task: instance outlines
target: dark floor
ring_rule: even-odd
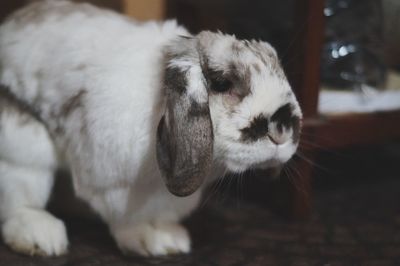
[[[71,245],[69,255],[52,259],[34,258],[18,255],[10,251],[4,245],[0,245],[0,265],[116,265],[241,265],[364,265],[400,265],[400,149],[388,148],[383,149],[361,150],[339,154],[326,155],[319,162],[325,170],[316,173],[314,211],[309,220],[300,222],[289,221],[272,213],[258,203],[246,201],[235,197],[223,200],[219,197],[211,200],[186,222],[192,235],[194,244],[192,253],[187,256],[177,256],[166,258],[145,259],[137,257],[126,258],[119,253],[103,225],[87,221],[67,220]],[[336,160],[337,164],[331,164],[331,160]]]

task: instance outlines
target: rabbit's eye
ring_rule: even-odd
[[[211,69],[209,69],[208,74],[208,79],[210,87],[211,90],[218,93],[223,93],[227,92],[231,89],[233,84],[230,79],[227,78],[223,71],[219,70]]]
[[[223,78],[220,78],[212,80],[211,85],[211,89],[216,92],[223,93],[229,91],[232,87],[232,82],[229,80]]]

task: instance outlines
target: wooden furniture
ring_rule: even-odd
[[[138,20],[142,21],[155,19],[157,20],[161,20],[165,18],[166,10],[165,6],[166,2],[165,0],[145,0],[147,1],[139,0],[122,0],[123,12],[129,16],[133,17]]]
[[[308,143],[313,143],[314,148],[310,151],[305,151],[311,157],[317,153],[320,146],[328,150],[344,148],[350,146],[365,145],[379,143],[400,137],[400,111],[368,113],[364,114],[356,114],[326,115],[319,114],[317,109],[319,90],[320,86],[319,81],[320,60],[324,34],[324,19],[323,14],[324,0],[297,0],[296,10],[298,11],[296,19],[298,27],[296,30],[301,32],[301,38],[297,39],[294,44],[291,52],[293,56],[300,51],[304,51],[297,60],[292,73],[298,73],[302,71],[302,75],[288,76],[297,92],[305,116],[304,123],[304,137]],[[302,217],[306,216],[310,211],[310,197],[306,197],[289,184],[289,190],[293,191],[291,199],[293,208],[292,211],[295,215]],[[311,195],[311,179],[312,165],[302,165],[304,170],[301,181],[304,185],[303,187],[309,189],[308,195]]]

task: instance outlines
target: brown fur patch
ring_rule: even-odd
[[[11,110],[11,109],[19,113],[19,114],[27,116],[29,118],[31,117],[38,121],[42,122],[42,120],[39,114],[39,112],[30,106],[25,102],[19,99],[5,86],[0,85],[0,112],[6,111],[7,110]],[[23,119],[25,120],[20,120],[22,121],[29,122],[30,119]]]
[[[80,89],[77,94],[68,99],[62,106],[60,112],[60,116],[66,117],[70,115],[75,109],[82,107],[82,100],[84,96],[85,96],[87,92],[85,89]]]
[[[261,67],[256,63],[252,65],[253,69],[259,74],[261,73]]]
[[[83,70],[88,66],[86,64],[82,63],[80,64],[79,64],[73,69],[79,71]]]

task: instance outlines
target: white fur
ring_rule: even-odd
[[[86,4],[74,4],[67,1],[47,1],[35,2],[8,19],[0,28],[0,82],[8,87],[18,100],[32,107],[39,113],[43,123],[29,117],[29,123],[21,123],[24,117],[16,107],[6,107],[6,111],[0,112],[0,215],[3,235],[7,244],[20,252],[58,255],[66,252],[67,242],[63,223],[43,211],[53,183],[52,174],[57,167],[66,166],[71,170],[76,194],[88,202],[110,226],[110,230],[121,249],[126,252],[137,252],[144,255],[159,255],[190,252],[190,241],[187,231],[177,223],[195,208],[200,198],[200,191],[185,198],[175,197],[167,191],[160,175],[155,154],[156,128],[164,111],[165,101],[162,90],[163,58],[162,50],[180,35],[190,36],[184,28],[177,26],[174,21],[141,24],[112,12],[103,10]],[[211,47],[209,53],[215,60],[209,63],[224,70],[228,61],[235,60],[244,64],[258,63],[266,74],[251,73],[251,94],[235,107],[234,116],[227,111],[230,100],[224,96],[209,97],[197,88],[204,85],[200,66],[184,61],[170,62],[175,67],[190,69],[188,94],[198,102],[209,102],[215,137],[214,174],[207,179],[212,180],[226,169],[239,172],[270,160],[285,162],[293,155],[297,145],[287,143],[290,133],[279,147],[267,139],[250,144],[240,143],[239,130],[260,113],[270,115],[286,101],[295,103],[297,115],[301,115],[296,99],[285,97],[291,89],[286,81],[276,76],[249,51],[237,56],[226,52],[236,38],[220,34],[214,42],[201,44]],[[62,114],[77,96],[82,96],[70,112]],[[274,50],[266,44],[265,49]],[[61,124],[63,133],[59,133]]]
[[[146,256],[152,255],[153,256],[182,253],[188,253],[190,250],[190,239],[188,233],[184,227],[174,223],[163,222],[152,224],[146,223],[132,227],[130,226],[117,228],[113,232],[119,246],[122,251],[128,253],[132,252],[131,246],[134,250],[141,255]]]
[[[68,245],[66,230],[63,222],[44,211],[39,209],[25,208],[20,208],[17,213],[7,218],[7,219],[2,226],[2,233],[4,241],[15,251],[30,255],[54,256],[58,256],[66,253]]]

